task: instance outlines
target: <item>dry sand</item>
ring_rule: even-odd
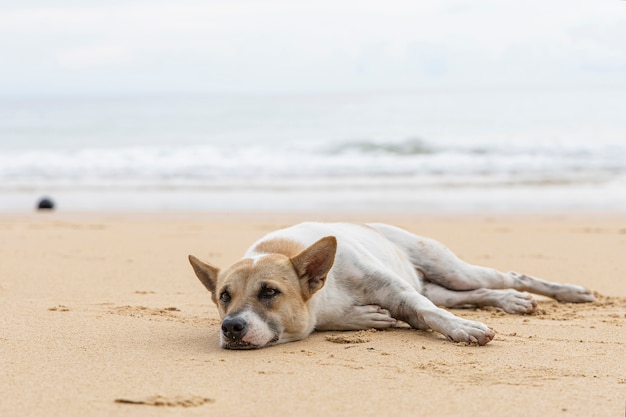
[[[626,215],[443,216],[411,214],[356,215],[340,214],[105,215],[35,214],[0,216],[0,416],[157,416],[161,415],[284,416],[361,416],[468,415],[623,416],[626,397]],[[457,315],[485,322],[497,331],[496,339],[485,347],[470,347],[447,342],[439,334],[403,329],[385,331],[316,333],[306,340],[255,351],[227,351],[218,349],[219,320],[215,307],[187,264],[186,255],[192,253],[223,266],[237,259],[252,241],[268,231],[306,219],[327,220],[386,221],[442,241],[466,260],[506,270],[517,270],[556,281],[582,284],[600,293],[596,304],[572,305],[541,299],[537,315],[515,317],[496,310],[456,310]]]

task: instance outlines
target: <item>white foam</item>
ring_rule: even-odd
[[[528,189],[528,199],[548,189],[543,201],[551,201],[550,189],[571,193],[575,201],[591,198],[608,203],[616,183],[621,193],[626,175],[626,120],[617,109],[623,101],[623,91],[605,90],[562,94],[558,92],[525,93],[427,94],[412,93],[347,96],[241,98],[66,100],[5,103],[0,121],[0,210],[42,193],[60,195],[74,207],[112,207],[114,199],[123,196],[122,204],[136,207],[254,209],[260,207],[299,208],[378,206],[410,207],[435,201],[456,205],[458,195],[470,199],[496,191],[500,199],[523,195]]]

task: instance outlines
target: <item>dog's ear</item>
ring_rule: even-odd
[[[337,242],[335,236],[329,236],[321,239],[292,258],[291,261],[300,279],[300,283],[305,300],[308,300],[313,294],[324,286],[327,275],[333,265],[337,247]]]
[[[203,262],[194,256],[189,254],[189,261],[196,275],[205,287],[213,294],[215,293],[219,269]]]

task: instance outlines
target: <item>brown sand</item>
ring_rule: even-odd
[[[626,384],[626,216],[491,216],[357,215],[339,214],[173,215],[95,215],[39,214],[0,216],[0,416],[143,416],[175,415],[270,416],[505,415],[624,416]],[[470,347],[446,342],[441,335],[405,329],[372,332],[316,333],[306,340],[255,351],[227,351],[218,349],[219,315],[185,259],[189,252],[223,266],[237,259],[252,241],[268,231],[305,219],[328,220],[387,221],[442,241],[468,261],[500,268],[517,270],[556,281],[582,284],[600,293],[595,304],[572,305],[541,299],[537,315],[511,316],[496,309],[455,311],[458,315],[485,322],[497,331],[496,339],[485,347]]]

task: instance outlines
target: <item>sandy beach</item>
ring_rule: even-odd
[[[459,215],[336,213],[194,214],[1,214],[0,222],[0,416],[128,416],[193,415],[302,416],[473,415],[624,416],[626,397],[626,215],[611,214]],[[541,298],[537,314],[512,317],[494,308],[454,310],[460,316],[485,322],[497,332],[496,338],[484,348],[449,343],[439,334],[402,328],[385,331],[316,333],[306,340],[255,351],[225,351],[218,347],[219,317],[209,295],[195,277],[185,257],[191,253],[222,267],[238,259],[252,241],[272,230],[304,220],[384,221],[442,241],[466,261],[506,270],[515,270],[551,280],[583,285],[597,292],[597,302],[583,305],[562,304]]]

